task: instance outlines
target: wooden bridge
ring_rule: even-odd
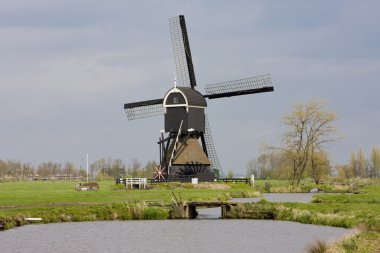
[[[198,207],[213,208],[217,207],[221,207],[221,218],[225,218],[225,213],[229,211],[231,207],[231,206],[235,206],[239,204],[237,203],[228,202],[222,201],[213,201],[203,202],[196,201],[192,202],[187,202],[184,204],[179,205],[175,205],[172,207],[171,214],[171,218],[174,219],[191,219],[196,218],[197,214],[196,209]]]

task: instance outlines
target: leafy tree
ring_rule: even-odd
[[[337,166],[336,167],[338,175],[337,174],[338,178],[338,179],[342,180],[342,181],[353,177],[352,171],[350,170],[348,165],[339,165]]]
[[[311,176],[314,180],[316,184],[319,184],[323,178],[330,174],[330,163],[326,152],[315,152],[312,148],[312,154],[310,157],[310,162]]]

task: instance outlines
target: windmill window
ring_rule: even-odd
[[[173,102],[174,104],[178,104],[178,97],[173,97]]]

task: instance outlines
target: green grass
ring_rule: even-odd
[[[183,200],[191,201],[196,200],[217,200],[226,196],[240,197],[251,196],[255,193],[251,187],[243,183],[235,184],[230,184],[230,189],[219,190],[213,189],[194,189],[191,184],[182,184],[178,183],[170,184],[161,184],[155,185],[154,189],[146,190],[121,190],[115,189],[115,181],[99,181],[100,191],[75,191],[74,189],[77,182],[57,181],[42,181],[28,182],[10,182],[0,183],[0,216],[4,216],[14,214],[22,210],[34,208],[70,206],[84,206],[105,204],[118,203],[136,203],[145,200],[159,200],[166,204],[170,204],[174,192],[177,196],[180,195]]]
[[[57,181],[58,182],[44,181],[31,182],[10,182],[0,183],[0,222],[6,229],[25,224],[25,217],[42,217],[44,222],[60,222],[75,221],[145,219],[167,219],[169,211],[169,206],[172,202],[173,193],[185,201],[227,200],[233,197],[251,197],[257,195],[257,191],[253,190],[250,186],[243,183],[228,183],[229,189],[196,189],[190,184],[173,183],[167,184],[157,184],[149,190],[122,190],[115,186],[115,181],[100,181],[100,191],[90,191],[76,192],[74,188],[77,182]],[[311,224],[316,224],[351,228],[363,224],[368,227],[368,232],[360,234],[342,243],[339,247],[349,252],[355,252],[350,249],[370,249],[362,252],[376,252],[371,249],[375,247],[372,241],[380,241],[380,184],[360,186],[359,194],[316,194],[312,203],[272,203],[265,201],[261,201],[257,204],[244,204],[231,209],[231,217],[238,218],[264,218],[293,221]],[[290,185],[288,181],[282,180],[270,180],[270,192],[305,192],[316,186],[307,181],[296,187]],[[329,185],[321,186],[331,192],[345,192],[349,187]],[[255,185],[257,190],[265,192],[265,180],[256,180]],[[160,207],[155,207],[144,204],[144,201],[161,201],[164,205]]]
[[[260,217],[260,210],[264,213],[271,212],[275,219],[301,222],[302,223],[327,225],[332,226],[351,228],[363,223],[368,225],[370,229],[378,230],[380,227],[380,206],[379,202],[380,194],[380,184],[365,187],[360,194],[321,194],[315,195],[312,203],[271,203],[264,201],[254,204],[249,203],[232,208],[231,217],[235,218],[248,217],[252,214],[254,218]]]
[[[0,224],[7,228],[24,225],[26,217],[41,217],[45,223],[54,222],[81,221],[125,219],[167,219],[169,212],[169,207],[172,202],[173,192],[177,198],[183,201],[228,200],[232,197],[250,197],[258,194],[250,186],[243,183],[235,184],[230,184],[229,189],[202,189],[194,188],[192,184],[173,183],[167,184],[158,184],[152,185],[151,189],[145,190],[125,190],[115,186],[115,181],[99,181],[100,191],[75,191],[75,186],[78,182],[56,181],[42,181],[32,182],[29,181],[25,182],[10,182],[0,183]],[[163,203],[163,205],[158,207],[150,206],[151,202],[156,203]]]
[[[273,217],[273,219],[281,220],[294,221],[309,224],[314,224],[350,228],[366,226],[366,230],[359,233],[336,244],[330,247],[336,251],[331,250],[325,252],[380,252],[380,206],[379,202],[380,196],[380,184],[366,186],[360,189],[359,194],[316,194],[312,203],[271,203],[266,201],[262,201],[256,204],[250,203],[231,208],[230,216],[233,218],[252,218],[257,219],[269,217]],[[324,248],[317,245],[310,245],[310,252],[318,252],[318,250]]]
[[[361,193],[357,194],[332,194],[316,195],[314,198],[313,202],[316,203],[359,203],[376,204],[380,204],[380,185],[378,184],[376,185],[370,185],[361,190]]]

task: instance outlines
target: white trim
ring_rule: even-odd
[[[165,106],[163,107],[187,107],[187,104],[174,104]]]
[[[199,106],[195,106],[191,105],[187,106],[186,104],[173,104],[175,105],[171,105],[163,106],[168,108],[171,107],[182,107],[197,108],[201,108],[205,109],[206,107]]]
[[[179,93],[184,97],[186,103],[184,104],[175,104],[175,107],[178,107],[180,105],[188,107],[188,102],[187,98],[183,92],[179,89],[176,87],[173,88],[167,92],[167,93],[164,98],[163,102],[163,106],[164,108],[166,107],[170,107],[166,105],[166,103],[168,96],[172,93],[178,92]]]

